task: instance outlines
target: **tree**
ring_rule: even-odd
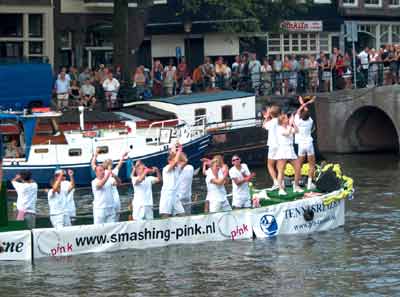
[[[169,4],[183,20],[188,19],[192,19],[197,16],[201,15],[211,20],[227,20],[217,23],[215,26],[219,31],[240,33],[249,32],[255,33],[265,31],[278,30],[280,21],[306,9],[308,5],[299,5],[296,0],[197,0],[168,0]],[[129,0],[113,0],[114,5],[113,16],[113,34],[114,56],[114,64],[122,66],[124,78],[129,79],[136,65],[137,54],[144,37],[148,10],[153,4],[153,0],[136,0],[137,6],[134,8],[128,8]],[[128,38],[129,35],[134,38]]]

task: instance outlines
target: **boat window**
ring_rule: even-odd
[[[34,153],[39,154],[43,154],[48,153],[48,149],[46,148],[42,148],[40,149],[36,149],[35,148]]]
[[[96,150],[97,150],[99,154],[107,154],[109,151],[108,146],[99,146],[101,147],[97,147]]]
[[[204,108],[200,108],[195,110],[195,118],[196,124],[202,124],[201,121],[198,120],[202,118],[206,115],[206,109]]]
[[[70,149],[69,152],[69,156],[73,157],[77,156],[81,156],[82,154],[82,149],[76,148],[78,149]]]
[[[221,110],[222,117],[222,121],[231,121],[233,120],[232,107],[231,105],[225,105],[227,106],[223,106]]]

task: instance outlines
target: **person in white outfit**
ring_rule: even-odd
[[[118,190],[118,186],[121,185],[121,181],[118,176],[120,170],[128,154],[126,151],[121,157],[117,165],[113,168],[112,169],[113,163],[114,162],[110,159],[105,160],[102,164],[103,168],[107,171],[112,171],[113,175],[114,176],[110,177],[113,185],[112,188],[114,203],[115,212],[115,216],[113,219],[114,222],[118,222],[120,216],[121,204]],[[99,150],[98,148],[93,156],[91,163],[92,169],[95,172],[97,158],[99,154]]]
[[[263,111],[264,122],[262,127],[268,131],[267,148],[268,146],[268,155],[267,166],[269,174],[273,181],[273,185],[267,190],[275,190],[279,188],[279,184],[278,183],[276,166],[277,160],[275,156],[278,149],[278,140],[277,133],[278,123],[278,119],[281,114],[281,108],[277,105],[273,105]]]
[[[194,168],[192,165],[188,164],[188,160],[186,154],[182,152],[178,164],[181,170],[178,180],[177,199],[180,200],[184,208],[186,214],[191,215],[192,191],[192,185],[194,172]]]
[[[279,118],[278,124],[279,123],[277,131],[278,142],[279,146],[275,156],[277,160],[278,177],[279,191],[279,195],[286,195],[284,183],[284,172],[287,161],[291,163],[295,169],[294,192],[304,192],[299,186],[300,173],[299,166],[293,145],[293,135],[298,131],[296,126],[294,126],[294,118],[292,115],[289,119],[287,114],[282,114]]]
[[[301,166],[304,162],[306,157],[309,164],[308,178],[307,185],[307,189],[311,190],[315,188],[315,186],[312,181],[314,177],[315,171],[315,153],[312,136],[313,120],[310,115],[308,110],[307,105],[313,103],[315,98],[306,102],[308,103],[303,103],[296,113],[294,120],[295,124],[299,131],[295,135],[295,142],[298,146],[298,160],[299,168],[301,171]]]
[[[113,182],[111,177],[115,177],[110,169],[106,172],[103,166],[99,165],[95,169],[96,177],[92,182],[92,191],[94,196],[93,207],[93,212],[94,224],[100,224],[105,223],[114,222],[115,218],[115,207],[113,195]]]
[[[220,160],[213,158],[210,163],[210,170],[207,171],[206,179],[207,191],[207,199],[209,203],[209,212],[214,213],[212,212],[228,211],[232,210],[232,209],[227,198],[226,191],[225,187],[226,179],[220,165]]]
[[[233,167],[231,167],[229,171],[229,175],[232,180],[232,208],[251,208],[251,200],[249,188],[249,182],[255,175],[255,173],[250,173],[248,167],[245,163],[241,163],[241,160],[238,155],[233,155],[232,159],[232,163]]]
[[[35,228],[36,210],[36,206],[38,187],[37,183],[31,178],[31,171],[23,171],[18,174],[15,177],[11,182],[13,186],[17,193],[17,208],[18,212],[17,216],[17,220],[24,220],[29,228],[31,229]]]
[[[153,202],[152,185],[161,181],[161,176],[160,171],[157,167],[149,168],[145,166],[141,161],[137,161],[132,171],[131,178],[134,190],[134,196],[132,202],[132,216],[133,220],[150,220],[154,218],[153,211]],[[155,176],[149,176],[149,174],[154,173],[157,175]]]
[[[161,218],[165,218],[176,215],[181,215],[185,212],[183,207],[181,201],[177,199],[177,191],[178,181],[180,170],[178,163],[180,156],[182,152],[182,145],[179,144],[175,154],[173,151],[168,158],[168,164],[163,168],[162,175],[163,185],[161,191],[160,200],[159,211]]]
[[[109,111],[113,108],[117,107],[117,97],[120,86],[120,84],[117,79],[113,78],[113,76],[112,72],[107,73],[107,77],[104,81],[102,85],[105,92],[106,102],[107,100],[107,107]]]
[[[72,170],[68,170],[68,174],[70,178],[70,182],[65,179],[65,170],[57,170],[55,173],[54,179],[52,183],[52,188],[48,192],[48,199],[50,218],[53,228],[60,228],[68,226],[71,226],[71,205],[68,197],[75,188],[75,184]]]

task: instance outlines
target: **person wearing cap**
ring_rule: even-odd
[[[48,192],[48,199],[50,218],[51,223],[54,228],[60,228],[68,226],[71,226],[71,215],[75,216],[75,204],[73,200],[73,192],[75,185],[73,174],[74,174],[72,170],[68,170],[68,175],[71,181],[67,181],[65,177],[65,170],[56,170],[54,176],[51,189]]]
[[[233,208],[251,208],[251,200],[249,188],[249,181],[256,175],[250,172],[246,163],[241,163],[241,160],[238,155],[232,155],[232,163],[233,167],[231,167],[229,171],[229,175],[232,180],[232,204]]]
[[[156,167],[150,168],[146,167],[140,160],[136,162],[134,167],[132,171],[131,178],[134,190],[134,196],[132,202],[132,216],[133,220],[150,220],[154,218],[153,211],[153,202],[152,185],[161,181],[161,177],[160,170]],[[155,172],[156,176],[148,175]]]
[[[192,165],[188,164],[188,160],[186,154],[182,152],[180,158],[178,162],[178,166],[179,166],[181,171],[178,180],[177,194],[177,198],[182,204],[185,210],[185,214],[189,215],[191,214],[192,192],[192,184],[194,172],[194,169]]]
[[[93,204],[93,214],[94,224],[100,224],[114,222],[115,220],[115,204],[113,194],[113,186],[115,185],[112,177],[115,177],[112,170],[107,170],[101,165],[97,165],[95,169],[96,178],[91,182],[94,199]]]
[[[24,220],[30,229],[35,228],[36,208],[37,195],[38,191],[38,186],[36,182],[31,178],[31,171],[22,171],[14,177],[14,178],[11,182],[13,186],[17,193],[17,208],[18,212],[17,216],[17,220]]]

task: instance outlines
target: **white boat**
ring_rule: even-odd
[[[174,120],[175,126],[166,125],[169,121],[153,122],[151,127],[144,132],[138,133],[134,121],[125,121],[123,127],[105,129],[85,130],[83,118],[80,131],[59,131],[57,122],[62,113],[52,112],[35,113],[28,115],[21,113],[0,113],[1,125],[14,125],[14,135],[8,135],[8,139],[14,136],[20,146],[21,156],[5,156],[3,162],[4,178],[9,181],[22,170],[28,170],[32,172],[32,176],[39,185],[47,187],[56,169],[73,169],[77,186],[88,186],[94,177],[90,164],[91,159],[95,151],[99,149],[99,163],[109,158],[116,164],[124,152],[128,152],[128,157],[120,171],[119,176],[122,181],[128,181],[130,174],[132,162],[140,159],[148,166],[155,166],[162,168],[167,162],[167,157],[170,147],[178,143],[182,144],[191,164],[196,168],[200,168],[200,160],[204,155],[209,144],[210,137],[206,131],[203,119],[199,119],[195,126],[191,125],[181,120]]]

